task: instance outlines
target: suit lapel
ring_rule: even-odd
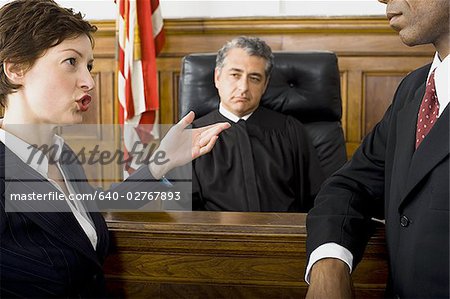
[[[95,201],[86,201],[82,203],[85,208],[87,213],[90,217],[97,233],[97,241],[96,252],[97,256],[106,257],[108,248],[108,229],[105,222],[103,216],[99,212],[98,208]],[[94,192],[93,188],[89,184],[87,179],[82,169],[74,164],[61,164],[62,169],[66,177],[71,183],[75,191],[79,194],[86,194]]]
[[[96,255],[103,259],[106,257],[108,249],[108,229],[103,217],[99,212],[96,202],[92,201],[86,201],[82,203],[91,219],[97,234],[97,238]],[[61,167],[66,179],[70,181],[75,191],[79,194],[89,194],[94,192],[93,187],[89,184],[82,167],[76,164],[78,161],[74,155],[69,161],[73,161],[73,163],[67,163],[61,162]],[[69,151],[71,155],[73,153],[65,144],[64,151]]]
[[[412,157],[411,163],[407,177],[407,183],[405,191],[402,197],[401,205],[404,205],[407,201],[408,196],[417,184],[445,158],[449,155],[449,109],[447,105],[440,117],[421,144]]]
[[[14,154],[7,149],[5,157],[5,195],[7,199],[15,195],[28,195],[39,194],[46,195],[52,193],[57,195],[61,192],[49,182],[39,173],[27,165]],[[11,201],[7,200],[7,208],[9,206],[17,212],[47,212],[58,213],[71,211],[69,207],[65,201],[55,200],[31,200]]]
[[[28,201],[20,201],[21,209],[25,208],[28,212],[21,213],[36,224],[42,229],[70,247],[74,248],[87,257],[100,267],[96,254],[88,238],[76,219],[65,200],[45,201],[26,200]],[[7,197],[11,194],[30,194],[33,192],[36,194],[49,194],[49,192],[55,192],[60,193],[60,191],[56,188],[41,175],[36,171],[27,165],[8,149],[5,149],[6,153],[4,162],[5,168],[5,196]]]
[[[397,138],[397,144],[401,145],[403,146],[397,146],[395,150],[395,164],[394,168],[395,170],[394,175],[398,183],[394,187],[398,190],[405,190],[407,182],[407,175],[414,152],[415,148],[415,136],[417,117],[411,117],[417,114],[425,89],[425,83],[419,87],[414,94],[413,100],[411,101],[403,108],[398,112],[397,125],[397,130],[396,134]]]
[[[97,256],[101,257],[102,259],[106,258],[109,249],[108,245],[109,241],[109,235],[108,228],[105,221],[103,217],[100,213],[92,213],[94,212],[90,213],[91,218],[94,223],[97,233],[97,246],[96,250]]]

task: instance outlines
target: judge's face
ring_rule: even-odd
[[[22,111],[16,114],[23,118],[25,123],[42,124],[72,124],[81,122],[83,113],[88,110],[94,86],[94,82],[90,72],[93,61],[93,55],[91,42],[85,34],[75,38],[67,39],[58,45],[47,50],[42,57],[36,60],[32,67],[17,79],[22,86],[18,91],[19,97],[8,102],[8,108]]]
[[[404,43],[409,46],[431,43],[436,46],[440,43],[444,42],[448,42],[449,28],[449,4],[450,0],[378,0],[386,5],[386,12],[391,26],[394,30],[398,31],[401,38]]]
[[[248,55],[243,49],[238,48],[230,49],[225,58],[222,69],[215,69],[215,85],[218,91],[222,105],[229,111],[239,117],[241,117],[254,111],[259,105],[262,96],[267,86],[268,80],[265,73],[266,60],[260,57]]]

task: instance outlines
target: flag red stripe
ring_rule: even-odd
[[[165,35],[162,29],[161,32],[154,38],[155,40],[155,50],[156,54],[159,54],[161,51],[164,45],[165,41]]]
[[[132,88],[132,84],[131,71],[132,70],[128,69],[128,73],[126,77],[127,78],[125,82],[125,91],[126,109],[127,119],[134,117],[135,113],[133,97]]]
[[[122,48],[119,47],[118,59],[119,61],[119,69],[122,75],[124,74],[124,61],[125,63],[124,58],[125,60],[124,54],[125,54]]]
[[[151,7],[151,13],[153,14],[155,10],[159,7],[160,3],[159,5],[159,0],[150,0],[151,4],[150,3]]]

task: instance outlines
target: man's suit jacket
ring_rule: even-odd
[[[105,293],[102,266],[108,250],[108,232],[106,224],[101,214],[95,211],[92,205],[87,207],[91,212],[89,213],[96,230],[98,239],[95,251],[87,236],[76,219],[65,201],[40,202],[36,201],[20,201],[21,209],[25,207],[29,210],[35,208],[41,212],[27,212],[5,213],[5,195],[14,194],[21,194],[59,192],[54,186],[38,173],[0,143],[0,168],[1,172],[0,183],[0,261],[0,298],[17,297],[35,297],[39,298],[60,297],[103,297]],[[86,194],[94,192],[94,188],[88,184],[82,167],[79,163],[61,164],[64,174],[74,181],[74,187],[79,194]],[[144,167],[131,177],[136,179],[135,183],[121,184],[109,191],[114,192],[127,192],[146,182],[150,175],[148,167]],[[67,147],[63,150],[73,155],[72,151]],[[7,207],[14,210],[16,206],[13,204]],[[44,206],[50,212],[42,212]]]
[[[393,102],[383,118],[365,139],[350,161],[325,183],[315,202],[315,206],[310,212],[307,219],[308,238],[307,243],[308,255],[320,245],[329,242],[334,242],[343,246],[351,251],[354,257],[353,267],[360,261],[372,227],[371,217],[386,217],[386,235],[390,264],[390,278],[388,284],[388,295],[422,298],[427,297],[440,298],[449,296],[449,114],[447,107],[419,148],[415,151],[415,135],[418,110],[425,91],[425,85],[430,66],[428,65],[413,72],[404,79],[398,88]]]

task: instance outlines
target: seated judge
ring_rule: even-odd
[[[306,212],[312,207],[314,198],[324,178],[317,155],[302,124],[293,118],[259,106],[262,97],[268,85],[274,58],[270,47],[260,38],[240,36],[225,44],[218,52],[214,78],[220,99],[219,109],[208,114],[194,121],[193,126],[199,127],[219,122],[229,122],[232,126],[220,135],[214,148],[210,153],[201,157],[193,162],[193,208],[199,210],[236,211],[297,211]]]

